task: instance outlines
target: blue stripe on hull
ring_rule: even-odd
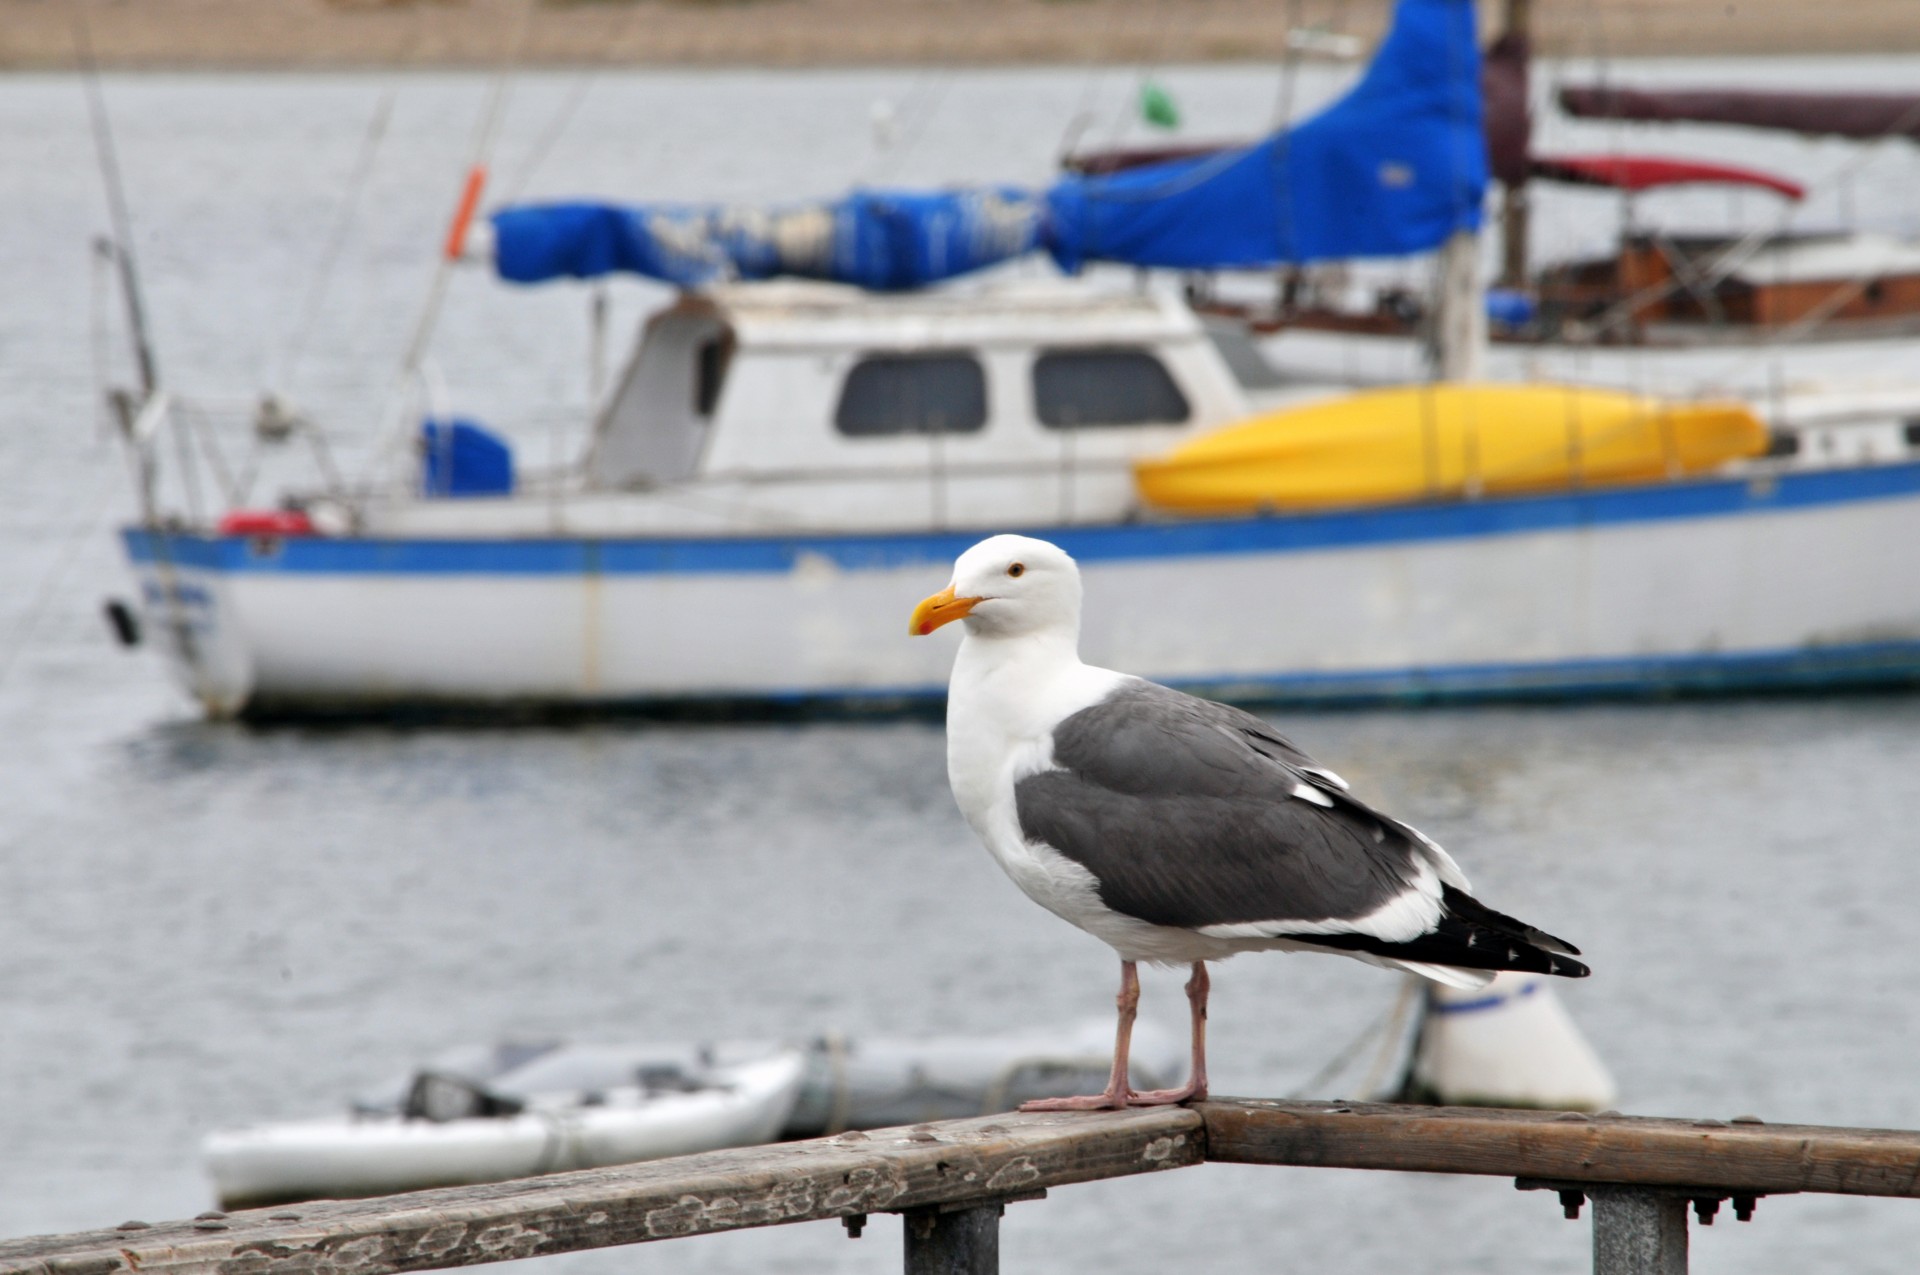
[[[1655,655],[1518,664],[1457,665],[1415,669],[1261,675],[1179,681],[1185,689],[1239,702],[1348,703],[1649,697],[1764,691],[1805,691],[1874,686],[1920,685],[1920,639],[1759,651]]]
[[[1085,563],[1199,556],[1290,553],[1761,514],[1920,496],[1920,463],[1745,478],[1677,482],[1540,496],[1490,498],[1456,503],[1339,512],[1134,523],[1105,527],[1038,527],[1024,529],[1054,541]],[[822,556],[845,571],[947,563],[982,535],[978,532],[728,537],[643,537],[612,539],[391,539],[302,537],[269,540],[189,534],[158,535],[131,527],[122,533],[129,556],[138,564],[164,558],[175,565],[224,572],[371,575],[483,574],[512,576],[785,573],[804,556]]]
[[[1332,706],[1666,698],[1733,693],[1795,693],[1920,686],[1920,640],[1784,650],[1533,663],[1169,681],[1184,689],[1248,705]],[[937,712],[945,698],[944,686],[769,691],[754,695],[659,697],[528,703],[399,696],[315,699],[280,697],[250,703],[245,711],[252,717],[492,714],[522,712],[551,715],[614,713],[672,716],[763,718],[797,713],[862,715]]]

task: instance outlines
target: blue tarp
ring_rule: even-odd
[[[891,291],[921,287],[1045,247],[1068,272],[1091,260],[1191,269],[1258,267],[1336,258],[1402,255],[1434,249],[1456,230],[1477,229],[1488,176],[1472,0],[1400,0],[1392,29],[1357,87],[1322,113],[1251,147],[1103,176],[1065,178],[1043,193],[1003,187],[934,192],[858,191],[840,200],[775,208],[666,204],[620,207],[589,202],[512,208],[494,214],[496,267],[503,279],[526,283],[628,270],[689,287],[724,279],[796,275]]]
[[[690,287],[726,278],[756,279],[787,275],[846,282],[881,291],[917,288],[1036,250],[1044,207],[1038,195],[1007,187],[941,192],[858,191],[842,200],[769,209],[690,205],[613,206],[582,203],[513,208],[494,214],[496,268],[503,279],[527,283],[562,277],[590,278],[614,271],[632,271]]]
[[[1458,229],[1477,229],[1488,175],[1478,80],[1480,71],[1471,0],[1400,0],[1392,29],[1358,86],[1322,113],[1253,147],[1096,177],[1067,178],[1049,193],[1049,251],[1070,272],[1091,259],[1190,269],[1250,267],[1340,258],[1403,255],[1433,249]]]
[[[421,424],[422,494],[431,497],[456,497],[510,494],[515,484],[511,450],[501,438],[474,422],[460,418],[444,421],[428,418]]]

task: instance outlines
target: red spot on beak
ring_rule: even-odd
[[[977,597],[957,598],[953,587],[949,585],[944,591],[923,600],[916,606],[909,622],[909,635],[926,636],[948,623],[966,616],[981,599]]]

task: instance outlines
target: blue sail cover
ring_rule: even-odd
[[[1392,29],[1358,86],[1319,115],[1251,147],[1101,176],[1063,179],[1049,193],[1048,247],[1068,272],[1089,259],[1188,269],[1255,267],[1339,258],[1404,255],[1434,249],[1458,229],[1477,230],[1488,173],[1478,81],[1480,68],[1471,0],[1400,0]]]
[[[1318,116],[1250,147],[1097,177],[1068,177],[1044,193],[1003,186],[933,192],[859,190],[842,199],[769,209],[726,205],[576,203],[510,208],[494,214],[496,271],[505,279],[525,283],[630,270],[690,288],[720,280],[794,275],[893,291],[925,286],[1043,248],[1069,273],[1094,260],[1186,269],[1241,268],[1337,258],[1404,255],[1433,249],[1457,230],[1477,230],[1488,173],[1479,83],[1480,67],[1471,0],[1399,0],[1393,27],[1358,86]]]
[[[1044,207],[1038,195],[1013,188],[981,188],[940,192],[858,191],[838,201],[768,209],[719,205],[648,205],[628,207],[581,203],[510,208],[494,214],[496,270],[505,279],[529,284],[559,277],[593,278],[614,271],[632,271],[689,287],[729,278],[759,279],[788,275],[845,282],[876,290],[912,289],[979,269],[1038,249]]]

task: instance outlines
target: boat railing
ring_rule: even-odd
[[[1216,1162],[1477,1175],[1512,1179],[1518,1189],[1546,1191],[1571,1219],[1590,1202],[1595,1275],[1675,1275],[1686,1270],[1690,1211],[1701,1225],[1711,1225],[1724,1201],[1745,1222],[1763,1197],[1802,1193],[1913,1198],[1920,1196],[1920,1132],[1769,1124],[1745,1115],[1727,1121],[1375,1104],[1224,1099],[1192,1105],[1101,1113],[1003,1114],[524,1179],[366,1199],[201,1214],[192,1220],[153,1224],[135,1220],[92,1232],[0,1240],[0,1275],[390,1275],[801,1222],[838,1220],[856,1239],[875,1213],[901,1214],[906,1272],[985,1275],[998,1269],[998,1221],[1008,1203],[1041,1199],[1051,1188]]]
[[[853,481],[928,481],[930,477],[950,479],[1051,476],[1061,474],[1130,473],[1136,458],[1128,456],[1092,457],[1082,455],[1067,459],[1043,456],[976,461],[946,458],[933,468],[912,464],[888,465],[841,465],[782,468],[738,468],[709,470],[671,485],[679,487],[725,484],[775,484],[838,483]]]

